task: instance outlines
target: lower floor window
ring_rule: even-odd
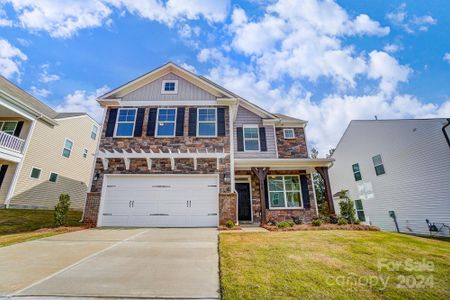
[[[363,208],[362,201],[358,199],[359,200],[355,200],[355,205],[357,216],[360,221],[364,222],[366,221],[365,216],[364,210]]]
[[[288,175],[284,176],[268,176],[268,182],[269,208],[299,208],[303,206],[302,204],[300,182],[299,176],[294,175]]]
[[[51,182],[56,182],[58,177],[58,174],[54,173],[50,173],[49,180]]]

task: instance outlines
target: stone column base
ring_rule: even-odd
[[[236,223],[237,223],[237,193],[233,192],[234,193],[219,193],[219,224],[222,225],[226,223],[227,221],[231,220]]]
[[[83,223],[93,226],[96,226],[98,217],[100,202],[101,197],[101,193],[99,192],[88,192],[87,195],[84,213],[83,219]]]

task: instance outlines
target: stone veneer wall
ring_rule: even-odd
[[[267,221],[274,221],[279,222],[287,220],[292,220],[292,216],[301,217],[306,222],[310,222],[314,216],[317,216],[316,209],[316,204],[311,178],[309,174],[306,174],[308,181],[308,187],[310,202],[310,209],[266,209],[266,215]],[[259,181],[257,177],[250,171],[236,171],[236,178],[240,175],[251,175],[252,210],[253,214],[253,223],[259,223],[261,220],[261,213],[260,196]],[[305,175],[304,171],[285,171],[279,170],[275,171],[271,170],[268,175]]]
[[[100,203],[100,199],[101,195],[99,192],[91,192],[87,194],[86,202],[83,217],[83,223],[93,226],[96,226],[98,215]]]
[[[97,158],[94,175],[98,174],[98,178],[92,181],[91,192],[100,194],[102,189],[103,180],[104,174],[219,174],[219,198],[227,199],[233,197],[234,193],[231,192],[230,154],[230,139],[229,116],[228,107],[225,107],[225,136],[220,136],[212,138],[201,138],[188,136],[189,112],[189,107],[185,107],[184,131],[184,135],[168,138],[159,138],[146,135],[150,105],[145,111],[142,134],[140,137],[121,138],[105,137],[106,126],[103,127],[99,148],[101,150],[113,150],[126,151],[132,149],[136,151],[142,150],[148,152],[150,149],[155,152],[164,151],[164,152],[181,150],[182,151],[194,151],[198,150],[202,152],[206,149],[210,152],[220,152],[225,151],[228,155],[224,158],[219,160],[219,168],[217,168],[217,159],[203,159],[199,158],[197,161],[197,170],[194,170],[194,166],[193,159],[175,159],[175,170],[171,169],[170,159],[152,159],[152,168],[149,170],[145,159],[131,159],[129,171],[125,169],[125,163],[123,159],[109,159],[108,169],[104,170],[101,160]],[[109,117],[109,108],[105,120],[105,125]],[[232,208],[226,208],[227,212]],[[91,204],[87,203],[87,207]]]
[[[237,220],[236,218],[237,214],[237,193],[233,192],[234,193],[220,193],[219,196],[219,223],[222,225],[226,223],[227,221],[231,220],[235,222],[236,224]]]
[[[283,129],[287,128],[275,128],[278,151],[278,158],[308,158],[308,152],[306,143],[305,134],[304,128],[294,128],[295,138],[291,139],[285,139],[283,133]]]

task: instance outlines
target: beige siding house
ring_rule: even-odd
[[[0,76],[0,204],[9,208],[53,208],[61,193],[68,193],[71,197],[71,209],[83,210],[87,189],[91,176],[100,127],[98,123],[85,113],[58,113],[4,78]]]

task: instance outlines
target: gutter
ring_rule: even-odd
[[[448,145],[450,148],[450,139],[447,133],[446,128],[447,127],[450,125],[450,118],[447,118],[447,124],[442,127],[442,130]]]

